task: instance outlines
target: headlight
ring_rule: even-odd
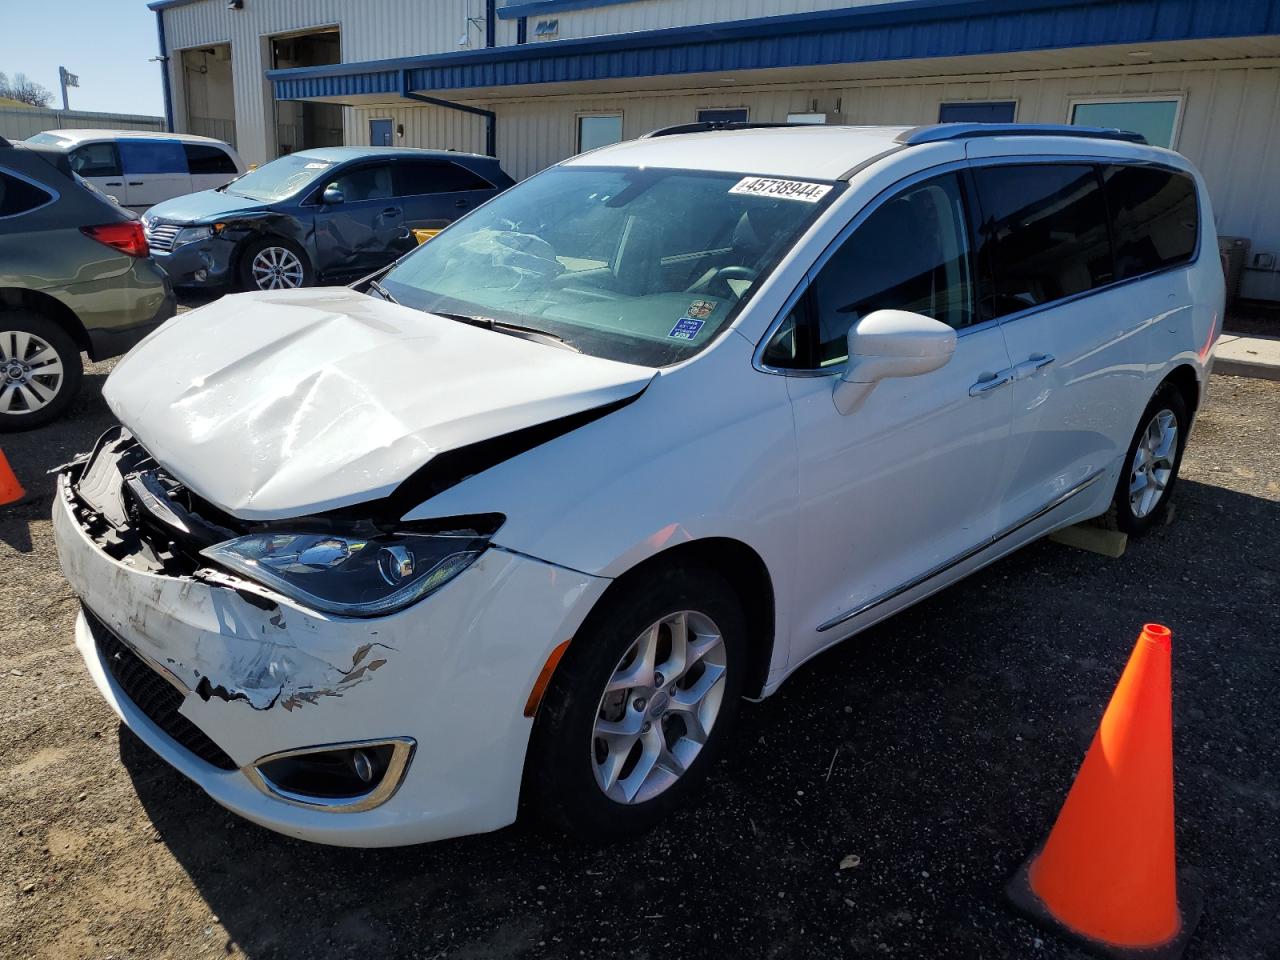
[[[174,246],[205,239],[220,234],[226,225],[221,223],[188,227],[182,229],[176,234],[173,242]]]
[[[466,569],[488,547],[489,537],[467,531],[459,533],[404,533],[366,538],[332,533],[259,532],[202,549],[201,554],[310,608],[328,613],[351,616],[385,615],[426,597]]]

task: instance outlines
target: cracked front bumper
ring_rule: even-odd
[[[161,757],[204,789],[216,802],[261,825],[301,839],[347,846],[387,846],[428,841],[495,829],[514,821],[531,721],[522,715],[525,702],[550,651],[575,631],[608,582],[493,548],[432,597],[388,617],[361,620],[328,617],[281,600],[265,609],[231,588],[198,579],[151,574],[111,558],[90,538],[73,514],[67,477],[60,477],[52,517],[63,572],[84,604],[116,638],[184,693],[179,713],[226,754],[236,769],[222,769],[181,745],[128,696],[109,670],[84,614],[76,622],[76,641],[96,686],[123,721]],[[260,791],[243,770],[264,756],[308,747],[410,736],[417,748],[399,789],[377,808],[347,814],[299,806]]]

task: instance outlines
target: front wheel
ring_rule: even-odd
[[[267,237],[250,242],[239,258],[239,276],[241,289],[248,291],[288,289],[309,286],[312,282],[312,272],[306,253],[291,242],[277,237]]]
[[[1116,528],[1130,535],[1141,535],[1163,520],[1176,482],[1189,426],[1189,412],[1184,397],[1173,385],[1166,383],[1160,387],[1144,412],[1127,452],[1109,516]]]
[[[537,716],[531,742],[529,771],[532,799],[543,815],[570,833],[589,840],[606,840],[648,829],[680,806],[706,775],[725,742],[736,715],[745,670],[745,622],[738,596],[716,572],[699,568],[674,568],[643,575],[593,613],[557,669]]]

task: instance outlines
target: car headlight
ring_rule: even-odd
[[[174,237],[173,246],[177,246],[187,243],[206,239],[221,233],[225,226],[222,222],[216,224],[187,227],[180,230]]]
[[[247,535],[203,549],[201,554],[310,608],[329,613],[357,617],[382,615],[396,611],[431,594],[469,567],[489,545],[489,535],[465,531],[457,533],[399,533],[366,537],[333,533],[266,532]]]

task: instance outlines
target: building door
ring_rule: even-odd
[[[939,109],[939,122],[1013,123],[1017,104],[1013,101],[978,102],[961,102],[941,103]]]
[[[369,145],[374,146],[393,146],[393,127],[391,119],[370,119],[369,124]]]

